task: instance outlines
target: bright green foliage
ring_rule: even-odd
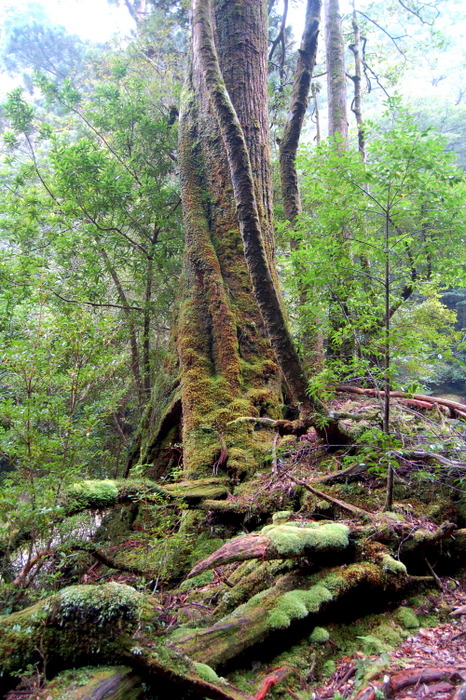
[[[304,209],[295,238],[299,238],[299,247],[290,254],[296,292],[305,289],[309,301],[299,309],[300,323],[311,329],[317,323],[330,336],[333,347],[342,347],[350,339],[355,349],[350,358],[334,359],[330,369],[338,376],[377,374],[377,366],[383,365],[386,348],[386,291],[389,305],[391,373],[401,381],[417,378],[425,381],[432,372],[438,354],[447,352],[452,338],[454,315],[441,304],[438,293],[441,288],[460,282],[464,276],[464,246],[462,238],[465,224],[464,202],[465,182],[451,155],[444,152],[444,141],[427,130],[420,130],[404,112],[394,118],[388,113],[382,127],[367,127],[368,151],[367,162],[363,162],[358,153],[334,149],[334,144],[322,144],[315,151],[302,153],[300,161]],[[330,302],[340,319],[327,319]]]
[[[292,553],[297,554],[302,553],[306,550],[324,551],[333,549],[338,550],[345,549],[349,543],[348,539],[349,531],[348,527],[340,523],[306,523],[304,527],[300,527],[294,522],[278,525],[270,525],[262,529],[262,534],[266,534],[272,541],[280,554],[284,554],[288,555]]]
[[[35,76],[35,102],[19,88],[11,92],[3,108],[8,128],[3,135],[3,159],[1,167],[0,336],[2,374],[0,398],[0,466],[9,470],[9,479],[3,480],[0,498],[2,548],[16,548],[26,532],[28,556],[34,556],[35,548],[63,542],[78,524],[89,521],[89,515],[63,520],[63,496],[70,485],[84,479],[119,478],[126,466],[127,450],[159,368],[166,356],[168,318],[176,296],[180,263],[180,208],[174,161],[176,130],[166,105],[177,99],[170,58],[166,55],[163,79],[137,60],[130,49],[101,55],[98,62],[86,64],[86,79],[77,84],[62,76],[56,83],[42,73]],[[9,556],[4,556],[2,574],[10,570]]]

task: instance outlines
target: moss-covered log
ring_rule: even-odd
[[[216,667],[236,657],[249,648],[258,644],[278,630],[286,629],[295,621],[311,615],[315,616],[328,611],[332,605],[340,604],[346,595],[371,591],[372,596],[375,592],[389,591],[394,594],[409,582],[405,566],[391,558],[388,552],[381,551],[375,558],[378,563],[360,563],[326,570],[319,574],[307,575],[297,571],[280,577],[274,586],[255,595],[229,615],[206,629],[200,630],[176,640],[175,645],[193,659]]]
[[[73,586],[24,610],[0,618],[0,675],[7,687],[12,675],[29,664],[41,666],[45,658],[48,668],[56,669],[67,665],[78,666],[91,659],[95,662],[126,662],[150,680],[163,680],[185,688],[201,696],[218,700],[252,700],[251,696],[220,680],[213,670],[204,664],[191,661],[180,650],[167,648],[163,640],[154,634],[159,616],[152,597],[143,595],[123,584],[111,583],[98,586]]]
[[[52,700],[69,700],[72,696],[73,700],[143,700],[144,695],[141,677],[134,673],[133,669],[126,666],[104,666],[100,667],[84,667],[80,669],[67,670],[51,681],[45,684],[43,691],[43,697]]]
[[[75,483],[68,487],[63,497],[63,509],[66,516],[74,515],[87,510],[106,510],[120,503],[130,503],[147,498],[170,500],[174,498],[165,489],[150,481],[140,480],[114,480],[108,479],[100,480],[94,479],[92,480],[83,480]]]
[[[0,674],[5,677],[30,664],[41,663],[42,658],[47,658],[50,664],[64,665],[93,657],[102,660],[113,660],[122,656],[122,651],[127,642],[127,635],[133,633],[144,618],[153,622],[156,612],[153,601],[125,584],[110,583],[97,586],[83,585],[66,588],[56,594],[25,609],[0,618]]]
[[[188,503],[197,503],[205,498],[221,499],[228,495],[228,487],[225,479],[215,478],[208,478],[167,484],[162,487],[151,481],[145,480],[85,480],[72,484],[66,491],[63,500],[65,515],[73,515],[88,510],[105,510],[121,503],[131,503],[147,499],[166,501],[171,501],[175,499],[184,500]]]
[[[196,565],[188,575],[188,579],[210,568],[236,561],[244,561],[257,558],[262,560],[281,559],[324,554],[344,551],[349,545],[349,530],[346,525],[337,523],[324,523],[296,521],[279,525],[270,525],[262,529],[261,534],[254,534],[237,537],[228,542],[206,559]]]

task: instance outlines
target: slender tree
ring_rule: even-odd
[[[346,83],[344,52],[344,47],[341,28],[341,18],[338,0],[325,0],[325,25],[326,47],[328,100],[328,128],[329,136],[334,137],[337,133],[343,140],[343,144],[347,148],[348,131]]]

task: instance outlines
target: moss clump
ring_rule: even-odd
[[[349,544],[349,530],[347,526],[339,523],[327,523],[323,524],[315,523],[306,523],[306,526],[301,527],[295,523],[286,523],[282,525],[275,525],[267,526],[262,529],[262,534],[266,534],[273,542],[279,554],[288,555],[293,554],[297,555],[308,549],[316,551],[339,550],[345,549]]]
[[[279,597],[268,617],[268,623],[271,628],[276,629],[288,628],[292,620],[305,618],[309,613],[318,611],[322,603],[326,602],[332,599],[332,595],[326,587],[317,583],[308,590],[294,590],[286,593]]]
[[[210,570],[202,573],[190,579],[187,579],[181,582],[179,589],[181,591],[186,591],[194,588],[206,586],[214,580],[214,573]]]
[[[119,492],[118,482],[111,480],[86,480],[86,481],[75,483],[68,488],[65,495],[66,499],[66,510],[67,514],[72,514],[87,509],[92,509],[99,510],[108,508],[116,504],[118,500]]]
[[[420,623],[418,618],[411,608],[407,607],[400,607],[396,613],[396,619],[403,628],[408,629],[416,629],[420,627]]]
[[[127,585],[112,582],[101,586],[85,585],[73,586],[66,588],[58,594],[56,620],[60,626],[67,624],[71,621],[100,626],[127,621],[135,621],[138,615],[139,604],[143,596],[133,588]]]
[[[281,511],[277,512],[272,515],[272,520],[275,526],[276,525],[280,525],[286,523],[289,519],[292,514],[292,511],[288,510],[284,510],[286,511]]]
[[[318,626],[314,628],[314,629],[309,637],[309,642],[316,644],[322,644],[327,642],[330,638],[330,634],[327,629]]]
[[[220,678],[212,668],[208,665],[203,663],[197,662],[193,662],[194,668],[197,675],[203,680],[210,683],[217,683],[222,682]]]
[[[285,629],[290,626],[291,620],[289,616],[283,611],[279,610],[274,610],[269,616],[268,620],[269,626],[273,629]]]
[[[405,565],[400,561],[396,560],[388,554],[384,554],[381,559],[383,571],[388,574],[391,574],[397,577],[407,577],[407,570]]]

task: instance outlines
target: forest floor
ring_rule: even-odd
[[[466,577],[461,579],[441,579],[443,590],[437,595],[430,596],[428,602],[433,610],[438,613],[443,609],[443,614],[450,618],[448,622],[431,628],[420,628],[391,653],[382,658],[377,655],[367,656],[361,651],[341,658],[334,672],[326,681],[314,689],[313,700],[326,700],[335,698],[337,693],[343,698],[354,698],[360,684],[360,669],[365,668],[366,683],[357,696],[367,700],[371,698],[371,689],[383,688],[389,677],[394,688],[389,695],[393,700],[402,700],[409,698],[417,698],[425,700],[451,700],[458,685],[466,681]],[[414,612],[421,614],[428,611],[420,605]]]
[[[427,414],[393,403],[391,444],[385,443],[378,423],[376,399],[334,399],[332,410],[358,416],[353,422],[355,442],[335,451],[321,446],[312,432],[297,441],[290,436],[278,440],[271,432],[269,459],[245,481],[231,479],[221,500],[210,499],[205,509],[195,502],[183,515],[172,504],[143,498],[136,508],[123,502],[106,514],[94,538],[100,550],[115,563],[112,567],[86,553],[80,554],[71,575],[65,573],[62,585],[91,584],[90,588],[115,581],[143,592],[156,606],[160,629],[156,634],[178,645],[176,634],[185,629],[183,652],[204,664],[203,652],[208,648],[216,656],[217,634],[223,632],[222,620],[233,618],[258,595],[272,595],[276,582],[291,580],[298,593],[327,572],[359,571],[381,551],[393,553],[395,567],[400,559],[407,562],[411,585],[396,587],[396,569],[391,569],[395,583],[382,589],[365,585],[319,616],[293,620],[281,629],[266,629],[223,662],[222,657],[212,662],[234,687],[256,700],[376,700],[381,699],[466,700],[466,575],[464,549],[466,516],[464,423],[450,420],[436,408]],[[232,558],[214,563],[190,579],[188,573],[195,565],[235,542],[244,542],[246,547],[268,536],[271,519],[279,529],[337,522],[350,531],[353,544],[347,552],[317,558],[314,566],[312,556]],[[34,675],[4,696],[5,700],[49,700],[106,699],[107,695],[98,694],[108,681],[101,679],[98,691],[90,690],[95,669],[80,669],[79,683],[65,671],[64,691],[56,683]],[[384,512],[387,455],[396,455],[394,503],[390,513]],[[107,696],[123,700],[163,698],[146,693],[126,695]],[[190,632],[200,633],[198,648],[189,648]],[[190,693],[168,696],[165,700],[184,700],[194,697]],[[181,531],[182,517],[189,520],[189,529]],[[205,643],[206,634],[215,637],[210,646]],[[362,415],[377,416],[368,422]]]

